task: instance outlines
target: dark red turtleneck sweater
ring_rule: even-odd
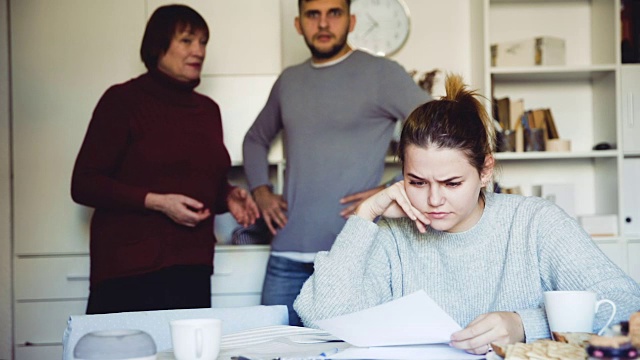
[[[178,225],[162,213],[146,209],[144,205],[145,195],[150,192],[183,194],[202,202],[214,213],[226,212],[226,198],[231,188],[226,179],[231,160],[223,142],[221,117],[218,105],[208,97],[196,93],[192,90],[200,82],[181,83],[157,71],[153,71],[107,90],[96,106],[73,171],[71,191],[74,201],[95,208],[91,224],[90,246],[92,286],[106,279],[143,274],[174,265],[212,265],[214,248],[213,216],[193,228]]]

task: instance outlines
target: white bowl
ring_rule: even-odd
[[[95,331],[88,333],[81,337],[74,349],[74,358],[80,360],[155,360],[157,352],[155,342],[149,334],[141,330],[120,329],[114,330]]]

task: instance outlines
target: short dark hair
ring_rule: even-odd
[[[148,70],[156,69],[158,61],[161,55],[167,51],[173,38],[176,33],[188,30],[191,32],[199,31],[203,31],[208,39],[209,35],[209,29],[207,23],[201,15],[190,7],[183,5],[168,5],[157,8],[153,13],[147,23],[140,50],[140,54],[143,62]]]
[[[304,2],[313,1],[311,0],[298,0],[298,8],[300,13],[302,7],[302,3]],[[345,0],[347,5],[347,8],[350,9],[351,1],[352,0]]]

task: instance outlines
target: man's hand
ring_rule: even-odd
[[[380,185],[380,186],[354,194],[348,195],[339,200],[341,204],[345,204],[352,203],[343,209],[340,214],[343,218],[347,219],[363,201],[375,194],[384,189],[385,187],[384,185]]]
[[[276,228],[283,228],[287,222],[287,217],[284,212],[287,210],[287,203],[283,199],[281,195],[275,195],[267,185],[257,187],[252,191],[256,202],[262,214],[262,216],[271,233],[275,236],[276,232]]]
[[[483,354],[488,353],[491,342],[503,345],[525,341],[524,329],[521,318],[517,313],[511,312],[492,312],[479,316],[474,320],[464,329],[454,333],[451,336],[451,345],[456,348],[461,349],[473,354]]]
[[[259,209],[250,194],[244,189],[238,187],[234,187],[227,197],[227,205],[230,212],[237,222],[244,227],[255,224],[256,219],[260,217]]]
[[[145,198],[145,207],[152,210],[160,211],[177,223],[189,227],[194,227],[204,220],[211,216],[210,210],[205,208],[201,202],[181,194],[164,194],[148,193]]]

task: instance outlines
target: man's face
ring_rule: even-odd
[[[349,10],[345,0],[306,0],[302,2],[299,15],[295,20],[295,25],[298,33],[304,36],[305,41],[311,52],[313,60],[318,63],[330,61],[335,59],[347,53],[350,49],[347,44],[347,39],[348,33],[352,31],[355,25],[355,17],[349,14]]]

